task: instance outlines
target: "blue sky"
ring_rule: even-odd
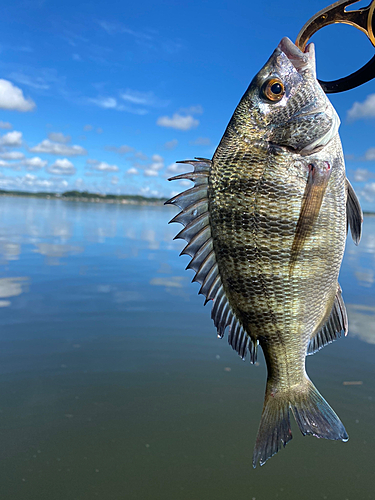
[[[183,184],[166,182],[166,178],[178,170],[175,161],[201,156],[211,157],[239,100],[253,77],[266,61],[283,36],[295,39],[301,27],[313,14],[327,5],[326,0],[277,2],[213,1],[144,1],[71,2],[14,0],[2,6],[0,28],[0,188],[9,189],[60,191],[75,189],[103,192],[168,196],[183,189]],[[330,97],[342,120],[340,132],[345,152],[348,176],[360,197],[364,209],[375,211],[375,81],[358,89]],[[313,37],[317,53],[318,77],[327,80],[339,78],[360,67],[374,54],[374,49],[363,34],[351,27],[340,25],[325,28]]]

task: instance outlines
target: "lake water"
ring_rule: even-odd
[[[0,499],[5,500],[110,500],[135,499],[150,500],[305,499],[361,500],[375,498],[374,462],[375,452],[375,218],[365,217],[362,242],[358,248],[348,239],[340,280],[349,316],[350,334],[307,359],[309,375],[344,423],[351,439],[346,444],[302,436],[293,420],[294,439],[264,466],[252,469],[252,451],[262,408],[265,383],[265,367],[261,355],[258,367],[242,361],[224,340],[218,340],[202,296],[197,296],[198,284],[190,284],[193,272],[184,270],[189,258],[178,256],[184,242],[171,240],[181,226],[166,224],[176,211],[170,207],[142,207],[0,197],[0,256],[2,272],[0,282]]]

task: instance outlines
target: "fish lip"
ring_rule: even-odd
[[[315,75],[315,53],[314,44],[311,43],[306,47],[305,52],[302,52],[289,38],[285,37],[279,43],[278,47],[285,55],[293,65],[298,72],[300,72],[308,68],[312,70]]]

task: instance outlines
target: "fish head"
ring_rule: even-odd
[[[303,53],[289,38],[283,38],[265,65],[254,78],[238,106],[232,118],[231,125],[248,143],[256,138],[260,141],[266,141],[272,145],[291,150],[302,155],[308,155],[319,151],[337,134],[340,123],[338,115],[322,89],[316,77],[315,51],[314,44],[309,44]]]

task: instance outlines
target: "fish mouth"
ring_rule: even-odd
[[[335,110],[329,102],[322,89],[320,98],[303,107],[300,111],[291,118],[291,121],[303,119],[303,117],[324,115],[330,118],[331,122],[331,127],[309,144],[298,150],[298,153],[304,156],[313,154],[326,146],[337,134],[340,124],[340,120]],[[289,38],[284,37],[279,44],[278,47],[284,54],[300,75],[305,79],[307,74],[313,86],[315,82],[317,88],[321,88],[316,79],[315,47],[313,43],[308,44],[303,53]]]
[[[293,65],[298,72],[305,71],[303,70],[310,69],[314,76],[316,76],[315,53],[315,47],[313,43],[308,44],[303,52],[288,38],[284,36],[278,46],[278,47],[286,56]]]

